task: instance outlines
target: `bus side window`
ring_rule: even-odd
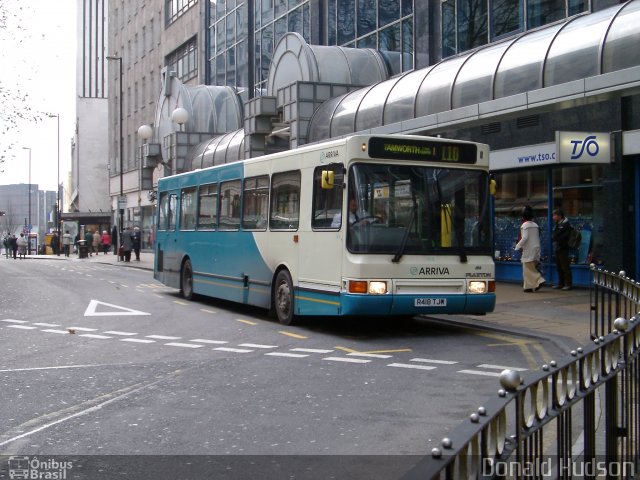
[[[196,201],[196,187],[182,190],[180,206],[180,230],[191,230],[195,229]]]
[[[272,178],[271,193],[271,199],[270,230],[297,230],[299,223],[300,199],[300,171],[286,172],[273,174]]]
[[[269,180],[268,176],[262,176],[245,179],[244,186],[242,203],[243,205],[242,228],[248,230],[266,230],[268,212]]]
[[[241,184],[240,180],[235,180],[221,183],[220,191],[219,212],[219,230],[238,230],[240,225],[240,204]]]
[[[312,229],[337,229],[341,225],[334,223],[334,219],[339,218],[342,209],[343,195],[344,190],[343,185],[344,181],[343,164],[331,164],[333,165],[317,167],[314,171],[312,210],[313,213],[311,223]],[[333,172],[333,184],[332,188],[323,188],[323,173],[329,170]]]
[[[214,230],[217,225],[218,195],[217,194],[217,184],[200,185],[199,193],[198,214],[198,230]]]

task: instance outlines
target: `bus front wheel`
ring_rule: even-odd
[[[184,263],[182,268],[181,275],[181,292],[183,297],[187,300],[191,300],[193,297],[193,271],[191,262],[188,258]]]
[[[279,322],[285,325],[291,325],[294,321],[294,294],[291,276],[287,270],[281,270],[276,277],[275,287],[273,293],[273,303]]]

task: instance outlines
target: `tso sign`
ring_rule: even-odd
[[[566,132],[558,131],[556,134],[556,144],[558,161],[561,163],[611,163],[611,137],[609,133],[575,132]]]

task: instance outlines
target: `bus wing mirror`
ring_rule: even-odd
[[[330,170],[324,170],[321,174],[321,185],[322,189],[333,189],[334,185],[334,171]]]

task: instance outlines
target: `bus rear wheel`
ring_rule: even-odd
[[[182,268],[181,275],[181,292],[183,297],[187,300],[191,300],[193,297],[193,271],[191,262],[188,258],[184,263]]]
[[[273,305],[280,323],[286,325],[292,325],[295,319],[293,312],[294,312],[294,294],[291,276],[287,270],[282,270],[277,274],[273,294]]]

